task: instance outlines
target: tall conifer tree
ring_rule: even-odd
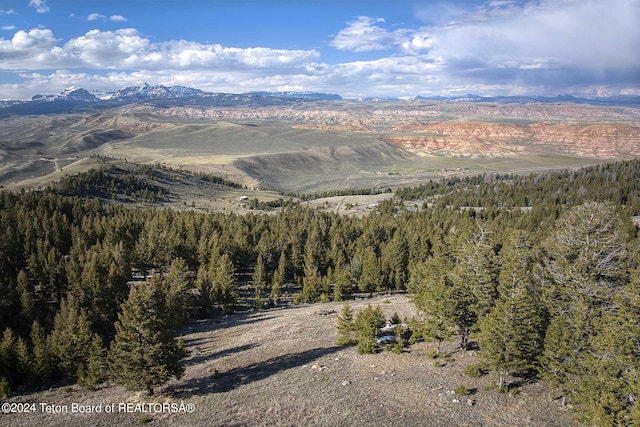
[[[543,308],[538,296],[533,291],[533,282],[532,269],[533,261],[530,247],[525,234],[517,232],[511,237],[510,243],[502,249],[501,256],[503,263],[499,276],[498,299],[494,308],[481,322],[478,342],[483,356],[490,366],[499,373],[499,388],[503,389],[506,375],[512,371],[532,368],[537,357],[542,349],[545,325],[545,317]]]
[[[145,282],[132,287],[128,299],[122,306],[116,324],[116,335],[108,354],[110,377],[113,381],[126,387],[131,390],[146,390],[149,394],[153,394],[154,387],[163,384],[172,377],[181,377],[183,369],[177,364],[184,355],[184,350],[178,346],[174,340],[174,331],[171,327],[171,323],[167,309],[165,297],[159,288],[149,282]]]

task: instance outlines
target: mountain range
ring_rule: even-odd
[[[0,115],[21,114],[37,114],[59,112],[88,106],[103,107],[112,107],[120,104],[139,103],[151,103],[161,106],[219,106],[260,107],[286,105],[300,102],[321,101],[344,101],[340,95],[314,92],[252,92],[240,94],[205,92],[199,89],[181,86],[150,85],[146,83],[141,86],[128,86],[112,92],[71,87],[56,95],[44,94],[34,95],[30,101],[6,100],[0,101]],[[640,105],[640,96],[619,96],[593,99],[579,98],[568,95],[552,97],[508,96],[485,97],[471,94],[450,97],[438,96],[429,97],[419,96],[412,99],[419,101],[431,101],[508,104],[549,103],[567,103],[601,105]],[[399,102],[403,99],[392,97],[366,97],[350,100],[356,102]]]

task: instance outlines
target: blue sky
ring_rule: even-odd
[[[110,90],[143,83],[188,86],[218,92],[279,91],[313,91],[338,93],[346,97],[478,94],[483,95],[547,95],[570,94],[589,97],[624,94],[640,94],[640,0],[498,0],[476,1],[403,0],[33,0],[0,0],[0,99],[27,99],[38,93],[56,93],[70,86]]]

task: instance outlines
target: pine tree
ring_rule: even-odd
[[[618,309],[606,311],[601,317],[594,319],[594,333],[590,340],[591,350],[581,359],[581,364],[587,374],[580,377],[576,382],[576,392],[571,400],[579,406],[578,416],[582,422],[599,426],[614,425],[636,425],[629,420],[638,415],[638,399],[630,399],[630,396],[639,396],[640,346],[640,277],[635,269],[630,283],[613,297],[613,305]]]
[[[85,369],[84,365],[79,372],[78,379],[78,384],[86,389],[91,390],[95,388],[95,386],[103,381],[107,378],[108,368],[106,353],[102,340],[99,335],[93,334],[91,345],[88,352],[88,356]]]
[[[184,322],[190,318],[196,304],[195,303],[192,292],[193,286],[188,267],[184,259],[174,259],[171,263],[167,275],[163,278],[158,277],[158,285],[162,287],[165,297],[168,310],[170,317],[170,328],[175,329],[181,326]]]
[[[153,394],[154,387],[163,384],[172,377],[180,378],[184,369],[177,364],[185,354],[176,343],[173,337],[174,332],[171,328],[164,295],[159,289],[147,282],[132,287],[128,299],[122,306],[116,324],[116,336],[111,345],[108,355],[110,378],[116,383],[121,384],[131,390],[146,390],[149,394]]]
[[[544,242],[545,257],[543,265],[548,283],[544,286],[546,305],[552,317],[544,342],[544,352],[541,358],[541,374],[554,387],[558,387],[579,402],[588,389],[598,388],[597,383],[589,380],[598,378],[599,372],[610,369],[593,358],[597,352],[597,337],[603,333],[600,319],[616,308],[614,296],[623,290],[627,280],[626,273],[628,262],[624,239],[613,207],[602,203],[587,203],[568,210],[557,222],[555,233]],[[586,387],[582,385],[585,379],[591,384]]]
[[[75,381],[77,375],[78,369],[86,363],[92,337],[91,326],[89,319],[85,310],[80,308],[77,302],[73,296],[69,295],[67,299],[62,301],[59,311],[54,320],[54,327],[47,341],[47,345],[55,359],[57,367],[65,376],[69,380]]]
[[[218,305],[221,305],[224,311],[228,312],[232,311],[237,299],[237,282],[235,276],[235,268],[230,258],[227,254],[223,254],[219,258],[211,279],[213,289]]]
[[[254,289],[255,301],[255,307],[258,311],[262,309],[262,293],[266,285],[267,277],[264,260],[261,254],[259,254],[255,265],[254,271],[252,275],[252,281]]]
[[[437,341],[437,354],[440,354],[442,342],[451,337],[453,333],[453,329],[456,325],[456,318],[458,311],[458,302],[455,298],[455,289],[448,276],[449,265],[444,258],[439,256],[422,263],[418,263],[412,271],[410,287],[415,292],[412,299],[417,308],[425,314],[422,330],[425,338]]]
[[[198,299],[198,306],[199,314],[206,317],[213,309],[216,303],[216,295],[209,275],[208,268],[201,264],[196,274],[195,287],[197,291]]]
[[[302,301],[310,303],[317,302],[320,296],[322,285],[322,279],[317,271],[311,271],[306,273],[303,279],[302,292]]]
[[[356,318],[354,323],[356,332],[357,348],[358,353],[363,354],[371,354],[375,352],[376,343],[375,339],[378,329],[384,326],[385,322],[385,317],[380,307],[378,305],[374,310],[370,304],[367,307],[357,313]]]
[[[281,287],[283,286],[286,275],[286,253],[282,251],[279,259],[277,268],[272,277],[271,286],[271,290],[269,296],[269,302],[271,306],[276,306],[279,302],[280,297],[281,293]]]
[[[452,328],[456,328],[461,340],[461,348],[466,349],[469,335],[477,319],[471,308],[474,300],[467,282],[453,281],[456,277],[451,271],[453,267],[448,257],[437,253],[435,256],[425,261],[414,264],[410,274],[409,288],[413,293],[412,298],[418,309],[425,313],[425,322],[420,326],[421,332],[425,338],[434,339],[438,342],[438,354],[440,351],[441,343],[452,335]]]
[[[381,255],[383,267],[383,269],[387,271],[389,277],[387,281],[391,289],[395,288],[399,290],[406,288],[407,277],[408,255],[408,245],[403,233],[397,231],[390,242],[385,247]]]
[[[32,380],[33,376],[32,365],[33,367],[33,358],[26,341],[22,337],[18,337],[16,344],[16,351],[18,366],[18,370],[20,381],[24,384],[28,383]]]
[[[91,323],[91,328],[105,338],[110,339],[113,335],[113,324],[117,316],[117,308],[126,298],[128,290],[127,284],[131,271],[127,252],[122,243],[114,244],[104,242],[96,244],[86,251],[81,248],[73,249],[67,268],[67,274],[69,282],[69,289],[68,294],[72,295],[79,307],[84,309]]]
[[[544,249],[547,256],[544,261],[545,272],[551,284],[546,287],[546,301],[553,314],[571,312],[572,307],[583,305],[593,316],[594,311],[611,305],[612,295],[625,284],[626,279],[627,253],[617,217],[613,207],[602,203],[588,203],[573,208],[563,215],[556,224],[555,231],[544,243]]]
[[[32,287],[30,286],[26,272],[24,270],[20,270],[17,277],[17,291],[19,295],[21,307],[20,314],[21,318],[26,322],[30,322],[34,319],[35,311],[35,307]]]
[[[33,359],[32,371],[33,373],[35,383],[46,384],[49,382],[52,371],[52,357],[47,343],[47,339],[44,328],[36,321],[34,321],[31,328],[30,336],[32,345]]]
[[[338,265],[334,272],[334,294],[333,301],[340,301],[351,296],[353,287],[351,279],[348,268],[343,265]]]
[[[16,387],[20,383],[19,364],[18,355],[16,349],[17,338],[11,329],[7,327],[4,331],[0,345],[0,380],[4,379],[6,383],[4,387],[0,386],[6,392]]]
[[[374,251],[369,251],[363,262],[362,271],[358,281],[358,287],[361,292],[369,292],[371,297],[376,290],[380,289],[383,282],[383,277],[379,260]]]
[[[481,321],[478,341],[483,357],[499,375],[499,389],[503,389],[506,375],[512,371],[532,368],[541,351],[545,328],[545,317],[542,305],[537,295],[532,292],[534,282],[532,272],[533,261],[526,234],[516,233],[511,237],[510,244],[502,249],[501,256],[503,263],[498,286],[499,295],[495,306],[488,316]]]
[[[348,345],[346,346],[354,345],[356,342],[354,335],[355,331],[355,326],[353,316],[353,311],[349,303],[345,302],[341,311],[341,315],[337,317],[338,321],[337,330],[338,328],[338,335],[337,344],[340,345]]]
[[[488,225],[477,223],[477,231],[463,243],[459,256],[460,260],[453,271],[453,279],[457,287],[461,290],[466,287],[465,293],[469,293],[472,298],[470,309],[476,319],[480,320],[487,316],[494,306],[497,295],[497,263],[493,245],[492,231]]]

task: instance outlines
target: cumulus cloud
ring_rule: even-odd
[[[346,50],[356,52],[382,51],[400,48],[403,53],[408,54],[418,54],[431,47],[432,41],[429,35],[422,30],[402,29],[398,29],[391,31],[386,29],[382,26],[386,21],[381,18],[374,18],[365,16],[361,16],[348,23],[348,26],[339,32],[329,44],[339,50]]]
[[[568,89],[568,82],[572,82],[571,90],[584,86],[611,83],[630,86],[640,85],[640,28],[637,24],[640,13],[640,3],[636,0],[546,0],[519,2],[508,0],[494,0],[472,8],[467,3],[429,2],[415,12],[428,26],[390,30],[384,19],[362,16],[352,21],[333,38],[330,45],[338,49],[357,52],[372,51],[391,51],[391,55],[415,56],[417,63],[427,64],[432,76],[436,76],[440,85],[445,81],[458,82],[460,87],[470,86],[488,88],[503,87],[502,93],[511,93],[519,87],[541,91]],[[394,71],[403,83],[407,80],[403,68]]]
[[[29,6],[35,8],[38,13],[46,13],[50,11],[50,9],[46,3],[46,0],[30,0],[29,2]]]
[[[350,22],[347,27],[341,30],[330,43],[331,46],[341,50],[347,50],[357,52],[362,52],[382,50],[387,50],[398,44],[402,38],[403,30],[399,30],[392,32],[385,29],[378,24],[386,22],[383,18],[374,18],[366,16],[361,16]]]
[[[159,43],[153,43],[133,28],[110,31],[92,30],[83,35],[69,40],[59,46],[50,29],[34,29],[28,32],[18,31],[11,40],[0,39],[0,68],[19,70],[35,70],[55,68],[123,69],[134,70],[204,70],[215,67],[232,71],[241,69],[284,70],[300,66],[320,55],[316,50],[295,50],[275,49],[259,47],[247,48],[224,47],[218,44],[204,44],[182,40]]]
[[[157,84],[194,86],[205,90],[237,92],[256,90],[313,90],[339,93],[345,96],[382,95],[404,96],[459,93],[537,95],[571,94],[593,96],[598,94],[637,93],[640,86],[640,2],[636,0],[544,0],[530,1],[490,0],[477,7],[464,3],[427,2],[427,8],[415,13],[425,24],[414,28],[401,27],[382,18],[359,16],[348,22],[329,42],[329,46],[344,52],[375,52],[378,58],[365,61],[356,60],[332,63],[314,49],[296,50],[255,47],[240,48],[183,40],[157,42],[132,28],[110,31],[94,30],[64,41],[55,38],[51,30],[41,28],[16,32],[11,39],[0,38],[0,70],[18,72],[24,81],[22,86],[29,94],[53,91],[36,89],[47,87],[59,89],[72,85],[110,89],[146,81]],[[96,19],[123,22],[127,19],[119,15],[106,16],[97,14]],[[0,85],[3,96],[17,91],[16,86]]]
[[[47,29],[33,29],[28,32],[21,30],[15,33],[11,40],[0,39],[0,63],[5,56],[6,55],[22,55],[29,56],[33,53],[38,54],[51,48],[55,42],[52,31]]]
[[[594,68],[637,66],[640,62],[640,30],[637,24],[640,13],[640,4],[634,0],[588,1],[561,0],[552,2],[547,0],[537,3],[528,3],[521,7],[509,9],[507,14],[492,10],[483,11],[475,22],[435,30],[437,41],[431,54],[457,59],[479,60],[488,65],[512,67],[528,66],[543,62],[550,66],[571,66]]]
[[[553,87],[559,84],[565,85],[568,80],[581,81],[585,84],[598,84],[607,80],[639,84],[640,79],[640,29],[637,24],[640,13],[640,3],[634,0],[588,1],[563,0],[555,1],[545,0],[516,7],[508,2],[494,2],[497,8],[485,7],[466,20],[453,25],[429,29],[433,38],[433,45],[428,54],[431,59],[439,58],[450,73],[463,77],[506,83],[518,80],[524,85],[533,84]]]

